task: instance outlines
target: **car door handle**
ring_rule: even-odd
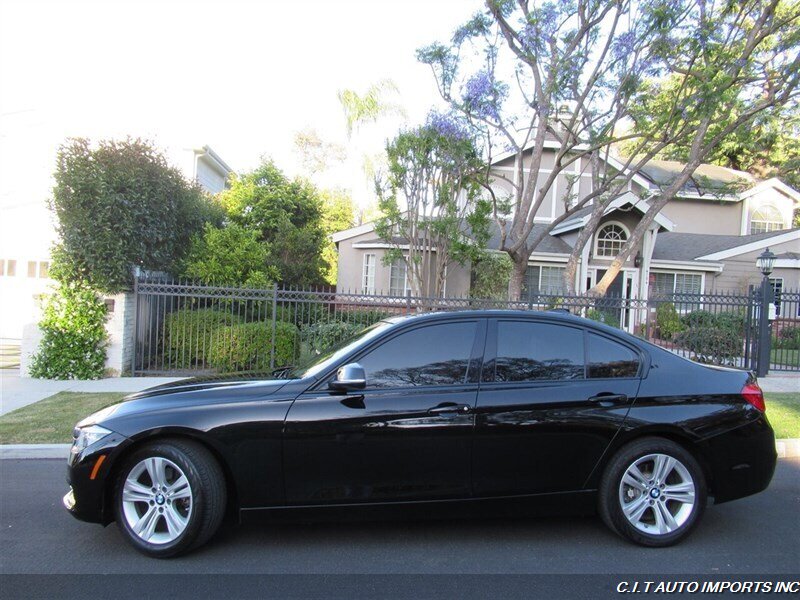
[[[471,412],[472,408],[471,405],[450,403],[444,403],[432,408],[427,411],[430,414],[445,414],[452,413],[467,414]]]
[[[588,402],[600,404],[601,406],[608,407],[619,404],[624,404],[628,402],[628,396],[624,394],[601,393],[599,394],[588,398]]]

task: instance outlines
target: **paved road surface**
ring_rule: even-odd
[[[465,574],[796,574],[800,572],[800,459],[780,459],[775,478],[766,492],[749,498],[709,508],[699,528],[682,545],[654,551],[633,546],[611,534],[598,519],[557,517],[422,521],[397,520],[373,522],[278,523],[225,527],[209,545],[184,558],[168,560],[150,560],[131,549],[121,538],[115,526],[105,528],[76,521],[64,511],[59,502],[65,490],[63,460],[0,460],[0,574],[240,574],[339,575],[317,581],[325,595],[335,596],[359,578],[341,577],[350,574],[450,574],[446,581],[490,581],[471,578]],[[119,586],[121,579],[91,577],[80,580],[102,592],[104,584]],[[176,582],[171,577],[147,577],[147,581],[158,586]],[[291,586],[291,577],[280,584]]]

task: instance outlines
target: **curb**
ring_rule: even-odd
[[[60,459],[65,460],[68,458],[71,444],[16,444],[14,445],[0,445],[0,460],[7,459]]]
[[[16,445],[0,445],[0,460],[7,459],[61,459],[65,460],[69,457],[70,444],[20,444]],[[800,438],[776,439],[776,449],[778,458],[793,458],[800,457]]]

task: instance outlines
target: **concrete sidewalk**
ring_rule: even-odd
[[[758,380],[760,386],[764,392],[793,393],[800,393],[800,372],[796,373],[791,373],[771,374]]]
[[[143,390],[150,387],[182,379],[178,377],[121,377],[87,381],[79,380],[49,380],[20,377],[18,369],[1,369],[0,374],[0,416],[4,414],[36,402],[62,391],[79,392],[116,392],[131,393]]]

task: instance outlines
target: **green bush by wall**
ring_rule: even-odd
[[[207,354],[208,363],[213,367],[223,372],[250,371],[265,371],[270,369],[273,327],[271,322],[250,322],[221,327],[218,331],[220,334],[211,344]],[[275,368],[291,364],[297,355],[298,345],[298,330],[293,324],[277,321],[275,325],[275,355],[274,364]]]

